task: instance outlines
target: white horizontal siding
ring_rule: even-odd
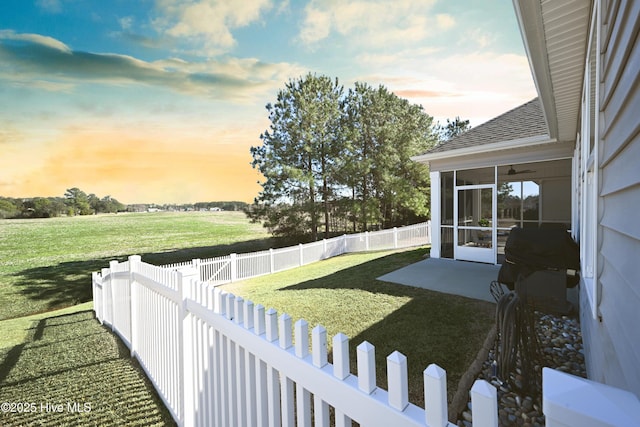
[[[622,1],[613,20],[606,29],[609,30],[610,37],[602,37],[610,43],[602,48],[603,58],[604,92],[602,97],[604,104],[608,103],[608,98],[614,94],[616,86],[618,86],[623,74],[631,74],[631,78],[635,80],[634,72],[637,77],[637,68],[633,69],[634,62],[639,59],[628,56],[636,40],[640,23],[636,20],[640,13],[640,2],[634,1]]]
[[[640,367],[640,346],[636,344],[640,339],[638,328],[640,324],[640,312],[638,308],[640,297],[636,284],[640,282],[640,271],[637,267],[637,261],[640,257],[638,246],[630,237],[613,232],[604,234],[601,253],[603,257],[602,269],[600,280],[604,287],[600,304],[600,311],[605,322],[606,332],[610,337],[612,348],[603,347],[603,351],[613,353],[605,355],[605,360],[618,359],[618,363],[614,365],[607,364],[606,375],[607,379],[617,378],[615,385],[625,389],[637,389],[640,384],[640,369],[629,369],[628,367]],[[630,253],[620,262],[619,252],[625,249],[637,252]],[[627,367],[621,372],[613,372],[618,366]]]
[[[638,43],[638,39],[640,28],[640,2],[634,1],[623,1],[619,7],[616,2],[610,6],[618,12],[609,27],[611,34],[610,40],[612,44],[603,48],[602,65],[604,78],[600,97],[604,125],[601,134],[606,143],[603,147],[602,154],[602,164],[606,165],[610,159],[618,154],[640,131],[639,113],[640,109],[640,93],[637,89],[640,82],[640,57]]]
[[[599,219],[598,238],[599,257],[598,286],[600,291],[599,306],[600,319],[594,319],[583,311],[581,319],[587,354],[587,364],[590,378],[629,390],[640,397],[640,309],[640,269],[638,265],[640,258],[640,223],[637,218],[640,207],[640,125],[640,92],[639,88],[640,46],[638,41],[640,25],[640,2],[630,0],[603,2],[602,18],[605,23],[601,33],[601,56],[599,158],[600,185],[598,204]]]
[[[620,191],[628,190],[630,186],[636,185],[640,185],[640,173],[637,172],[640,167],[640,133],[633,138],[633,140],[623,148],[618,155],[612,158],[604,169],[602,175],[602,183],[601,194],[605,196]]]
[[[601,197],[601,201],[603,214],[600,223],[603,227],[603,233],[612,230],[626,235],[640,241],[640,221],[638,221],[638,212],[640,212],[640,185],[635,185]],[[620,175],[625,172],[619,171]],[[634,172],[639,173],[640,171]]]

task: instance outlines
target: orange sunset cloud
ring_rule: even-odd
[[[87,192],[101,196],[110,195],[125,203],[185,203],[201,201],[227,200],[252,201],[260,189],[257,182],[262,176],[251,165],[250,145],[259,145],[260,140],[256,137],[244,139],[236,134],[231,141],[216,142],[195,136],[163,135],[153,135],[149,136],[111,131],[71,133],[60,138],[38,155],[43,158],[40,165],[15,178],[14,194],[3,194],[15,197],[38,196],[61,196],[67,188],[78,187]],[[239,132],[242,136],[248,132]]]

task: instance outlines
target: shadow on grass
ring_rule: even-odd
[[[0,425],[7,426],[36,425],[50,426],[73,425],[175,425],[169,413],[163,405],[135,359],[131,359],[128,350],[119,339],[95,320],[91,311],[44,318],[34,323],[26,342],[0,353],[0,401],[30,403],[29,411],[4,411],[0,415]]]
[[[335,290],[343,289],[360,290],[371,293],[399,297],[408,301],[350,339],[351,373],[357,373],[356,347],[366,340],[376,347],[377,384],[387,390],[386,357],[397,350],[408,358],[409,396],[411,403],[424,407],[423,369],[434,362],[447,371],[448,400],[451,401],[457,389],[459,381],[474,360],[494,322],[495,304],[483,301],[398,284],[379,281],[375,278],[417,261],[413,250],[389,255],[315,279],[282,288],[281,292],[324,289]],[[362,312],[361,316],[369,316],[360,307],[354,306],[347,315]]]
[[[37,312],[48,311],[75,305],[90,301],[92,297],[91,273],[106,268],[111,260],[122,262],[127,260],[127,256],[114,256],[82,261],[63,262],[55,265],[36,267],[23,270],[13,274],[16,279],[12,286],[18,288],[18,292],[26,298],[40,303],[45,302]],[[284,239],[266,238],[228,244],[202,247],[177,249],[172,251],[139,254],[145,262],[156,265],[168,264],[189,261],[196,258],[208,258],[227,255],[231,253],[240,253],[257,251],[286,246],[292,243]],[[31,311],[27,313],[19,313],[5,318],[18,317],[35,313]]]

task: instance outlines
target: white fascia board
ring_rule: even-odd
[[[504,141],[496,143],[486,144],[439,152],[431,153],[427,153],[420,155],[411,157],[411,160],[421,163],[425,163],[433,160],[444,159],[454,157],[478,154],[490,151],[495,151],[533,146],[558,142],[555,138],[551,138],[547,135],[535,136],[508,141]]]
[[[541,3],[528,0],[513,0],[514,8],[533,79],[540,99],[544,117],[551,136],[557,139],[558,135],[558,124],[553,87],[547,54],[546,37],[544,30],[541,7]]]

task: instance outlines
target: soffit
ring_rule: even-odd
[[[591,0],[514,0],[514,5],[533,75],[536,84],[551,137],[563,141],[574,140],[578,129],[586,51],[587,46],[591,6]]]

